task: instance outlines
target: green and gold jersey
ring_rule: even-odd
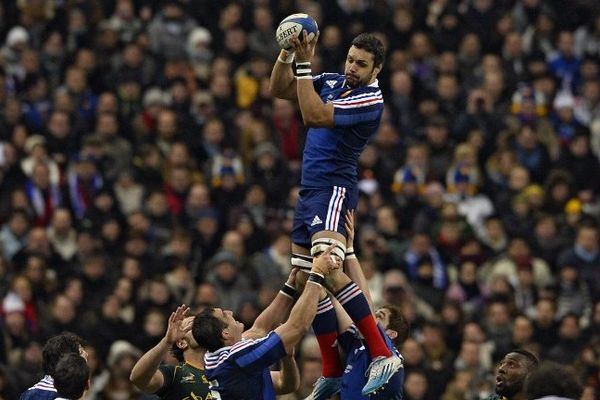
[[[164,384],[155,394],[164,400],[201,400],[214,399],[209,389],[209,383],[202,369],[196,367],[188,363],[180,363],[176,365],[161,365],[159,368],[164,377]]]

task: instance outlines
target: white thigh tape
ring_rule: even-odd
[[[312,242],[311,253],[313,256],[317,256],[326,250],[330,245],[335,244],[336,246],[332,249],[332,254],[335,255],[343,261],[345,258],[345,254],[346,246],[341,242],[335,239],[322,237],[322,238],[317,239]]]
[[[291,264],[293,267],[297,267],[305,271],[310,271],[312,268],[312,258],[314,258],[310,256],[293,253],[292,252],[291,259]]]

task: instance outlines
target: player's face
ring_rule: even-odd
[[[345,73],[346,81],[350,87],[354,87],[365,86],[373,82],[380,70],[380,67],[374,67],[374,55],[368,51],[351,46],[348,52],[345,64]]]
[[[498,367],[495,383],[496,393],[505,397],[509,397],[521,391],[523,387],[523,384],[528,372],[527,363],[523,356],[517,353],[508,353],[501,361]]]
[[[242,334],[244,330],[244,324],[241,322],[235,320],[233,316],[233,312],[230,310],[223,310],[219,308],[215,308],[214,315],[225,323],[230,334],[236,341],[240,339]]]

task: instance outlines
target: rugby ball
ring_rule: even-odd
[[[296,37],[303,39],[302,35],[304,30],[306,30],[309,40],[312,40],[317,33],[318,29],[317,23],[310,15],[302,13],[298,13],[290,15],[281,21],[276,31],[276,40],[280,47],[285,50],[290,50],[292,46],[291,47],[290,39]]]

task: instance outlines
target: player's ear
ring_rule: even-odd
[[[380,64],[379,66],[375,66],[373,69],[373,71],[372,76],[375,77],[378,75],[382,68],[382,67]]]
[[[393,340],[397,338],[398,336],[398,332],[395,330],[390,329],[386,329],[386,334]]]
[[[230,338],[230,333],[228,329],[229,328],[224,328],[221,334],[224,341],[225,339],[225,341]]]
[[[188,347],[188,343],[183,339],[181,339],[177,341],[176,344],[177,347],[182,350],[186,350]]]

